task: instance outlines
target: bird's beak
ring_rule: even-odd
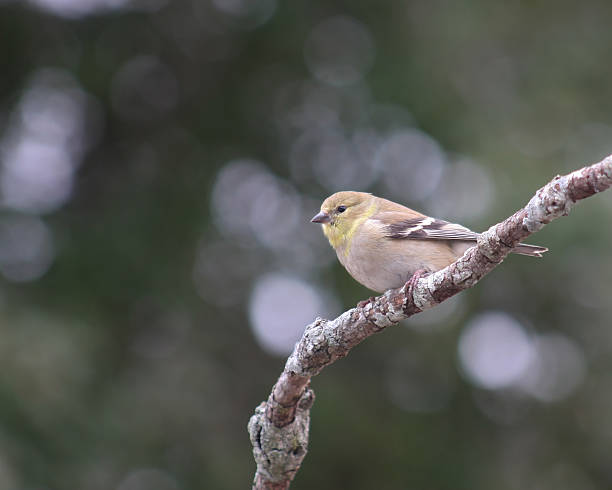
[[[328,223],[332,220],[331,219],[330,215],[322,211],[321,211],[311,219],[311,222],[316,223]]]

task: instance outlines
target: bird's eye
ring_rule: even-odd
[[[345,206],[342,205],[337,207],[337,211],[338,213],[342,213],[346,210],[346,206]]]

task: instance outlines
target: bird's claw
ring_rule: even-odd
[[[359,301],[357,304],[358,309],[359,308],[363,308],[369,303],[374,301],[375,299],[376,298],[372,296],[366,300]]]
[[[407,294],[407,295],[411,295],[414,288],[419,279],[420,279],[425,276],[428,275],[428,271],[424,269],[418,269],[405,284],[405,290]]]

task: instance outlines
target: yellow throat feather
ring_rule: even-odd
[[[362,224],[375,213],[377,207],[375,202],[372,202],[366,210],[358,217],[350,222],[346,222],[343,220],[338,220],[338,223],[329,223],[323,225],[323,231],[331,246],[336,250],[341,247],[344,247],[343,255],[348,256],[353,236],[361,224]]]

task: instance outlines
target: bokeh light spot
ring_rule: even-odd
[[[67,73],[51,69],[42,69],[34,74],[17,107],[8,130],[0,143],[2,165],[0,169],[0,190],[3,203],[16,210],[37,213],[47,213],[55,210],[68,200],[72,191],[74,172],[80,163],[86,149],[97,136],[95,128],[100,126],[99,121],[91,121],[95,114],[91,97],[84,93]]]
[[[84,16],[100,10],[106,10],[120,8],[130,1],[128,0],[29,0],[29,2],[41,8],[57,15],[71,18]]]
[[[159,9],[166,4],[168,0],[27,0],[32,4],[39,8],[47,11],[58,16],[70,18],[78,18],[97,13],[125,8],[147,11],[154,11]]]
[[[0,272],[6,279],[16,282],[26,282],[38,279],[46,272],[52,263],[54,256],[54,249],[50,230],[44,222],[37,217],[28,215],[9,215],[0,218]]]
[[[229,15],[233,17],[239,22],[238,27],[253,28],[260,26],[269,20],[273,15],[276,10],[277,4],[276,0],[212,0],[212,5],[221,12]]]
[[[384,177],[384,183],[393,197],[405,202],[407,196],[414,200],[421,200],[426,198],[436,189],[445,169],[446,158],[439,144],[429,136],[419,130],[412,128],[393,132],[380,147],[376,157],[378,167]]]
[[[40,142],[32,139],[24,138],[14,144],[6,153],[1,175],[0,188],[4,204],[18,210],[34,212],[48,212],[54,210],[66,202],[71,194],[73,177],[73,167],[70,156],[64,148]]]
[[[560,333],[547,333],[536,338],[535,347],[536,354],[533,359],[529,371],[519,385],[522,389],[540,401],[549,402],[556,402],[569,396],[582,382],[586,374],[586,362],[583,352],[575,342]]]
[[[282,274],[270,274],[259,279],[253,289],[249,303],[249,316],[255,336],[261,347],[271,353],[279,355],[285,355],[291,352],[295,343],[301,336],[306,326],[318,316],[322,316],[327,310],[323,299],[317,290],[310,284],[298,278]]]
[[[364,131],[356,132],[352,139],[348,139],[341,131],[330,129],[322,130],[315,129],[303,133],[301,137],[296,140],[291,149],[290,161],[293,174],[303,178],[311,173],[315,180],[331,192],[341,189],[362,190],[366,189],[373,184],[378,175],[377,169],[373,164],[374,154],[378,147],[379,139],[375,133]]]
[[[300,218],[300,196],[291,185],[268,172],[260,162],[248,159],[239,159],[230,162],[224,166],[218,174],[212,194],[212,205],[216,224],[222,232],[245,238],[254,237],[266,246],[273,249],[285,247],[292,236]]]
[[[509,386],[517,382],[525,373],[533,359],[534,349],[530,339],[520,323],[510,316],[502,312],[487,312],[473,318],[464,329],[459,340],[459,360],[464,372],[470,381],[483,388],[496,389]]]
[[[446,219],[459,221],[477,218],[486,214],[490,209],[494,193],[494,185],[488,173],[482,166],[466,158],[461,159],[445,167],[444,178],[440,180],[438,187],[428,200],[427,207],[432,215],[442,217]]]

